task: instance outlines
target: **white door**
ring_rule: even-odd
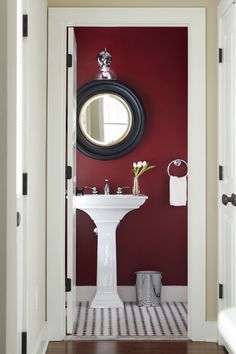
[[[67,166],[71,167],[72,174],[70,179],[67,179],[67,276],[67,282],[71,283],[71,290],[66,292],[67,306],[66,317],[66,328],[67,334],[72,334],[76,313],[76,210],[73,204],[73,198],[76,194],[76,96],[77,88],[76,65],[76,42],[73,28],[68,28],[68,53],[70,56],[71,61],[67,70],[68,84],[67,93]]]
[[[16,201],[17,215],[16,224],[17,230],[16,234],[17,254],[16,253],[17,261],[17,350],[17,354],[21,353],[25,344],[26,322],[26,274],[25,270],[26,252],[26,247],[24,223],[25,213],[25,198],[23,195],[23,180],[24,152],[23,140],[24,124],[24,113],[23,101],[24,83],[23,79],[24,65],[24,45],[22,35],[22,1],[18,0],[17,3],[17,72],[16,103],[17,107],[16,122]]]
[[[224,14],[220,20],[220,46],[222,49],[222,61],[219,65],[219,163],[223,168],[219,183],[219,277],[219,310],[236,305],[236,288],[235,290],[236,280],[235,276],[236,268],[236,174],[236,104],[236,35],[235,6],[231,6]]]

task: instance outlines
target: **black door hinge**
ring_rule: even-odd
[[[222,181],[223,179],[223,166],[221,165],[219,165],[219,180]]]
[[[72,167],[70,166],[66,166],[66,179],[68,180],[72,178]]]
[[[28,16],[27,14],[23,14],[22,25],[22,33],[23,37],[28,37]]]
[[[28,193],[28,175],[27,173],[23,173],[22,178],[22,195],[27,195]]]
[[[66,166],[66,179],[68,179],[68,180],[72,178],[72,167],[70,166]]]
[[[22,332],[22,354],[27,354],[27,332]]]
[[[66,292],[71,292],[71,279],[70,278],[66,278],[65,282],[65,286]]]
[[[219,63],[223,63],[223,49],[221,48],[219,48]]]
[[[219,284],[219,299],[223,299],[223,284]]]
[[[72,67],[72,54],[67,54],[67,67]]]
[[[21,222],[21,215],[19,211],[17,211],[16,216],[16,223],[17,227],[19,227]]]

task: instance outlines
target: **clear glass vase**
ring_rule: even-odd
[[[138,176],[134,176],[133,183],[132,194],[135,195],[140,195],[139,179],[139,178]]]

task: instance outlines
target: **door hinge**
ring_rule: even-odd
[[[28,175],[27,173],[23,173],[22,178],[22,195],[27,195],[28,193]]]
[[[72,67],[72,54],[67,54],[67,67]]]
[[[21,353],[23,354],[27,354],[27,332],[22,332],[22,349]]]
[[[219,48],[219,63],[223,63],[223,49],[221,48]]]
[[[16,218],[16,223],[17,227],[19,227],[21,222],[21,215],[19,211],[17,211]]]
[[[219,299],[223,299],[223,284],[219,284]]]
[[[221,165],[219,165],[219,180],[222,181],[223,179],[223,166]]]
[[[23,14],[22,25],[22,33],[23,37],[28,37],[28,16],[27,14]]]
[[[71,279],[70,278],[66,278],[65,282],[65,286],[66,292],[71,292]]]
[[[66,179],[68,180],[72,178],[72,167],[70,166],[66,166]]]

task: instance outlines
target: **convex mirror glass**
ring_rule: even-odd
[[[111,146],[120,142],[127,137],[130,131],[132,123],[132,114],[129,106],[123,98],[114,94],[102,93],[93,96],[85,102],[80,111],[79,122],[80,128],[85,137],[92,143],[102,146]]]

